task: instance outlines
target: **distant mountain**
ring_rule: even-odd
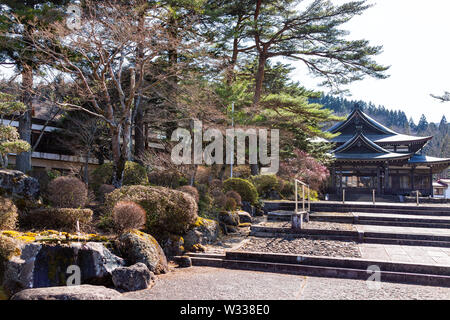
[[[428,155],[437,157],[450,158],[450,125],[444,115],[439,123],[429,123],[424,114],[416,125],[412,118],[408,119],[404,112],[400,110],[389,110],[382,106],[376,106],[371,102],[367,102],[359,100],[350,100],[343,98],[324,95],[320,98],[312,99],[309,101],[321,104],[326,108],[333,110],[337,115],[344,116],[348,115],[354,108],[355,104],[359,104],[361,109],[370,116],[384,125],[400,133],[421,136],[433,136],[433,139],[424,147],[423,152]],[[450,177],[450,168],[446,174]]]

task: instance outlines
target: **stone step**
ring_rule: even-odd
[[[318,221],[339,223],[343,223],[365,225],[395,226],[406,227],[438,228],[443,228],[450,229],[450,219],[447,217],[438,217],[418,216],[420,217],[405,215],[389,216],[386,214],[382,214],[360,215],[356,212],[354,216],[345,216],[329,215],[316,213],[310,213],[310,221]]]
[[[362,203],[346,203],[318,201],[319,202],[311,202],[311,211],[330,212],[359,212],[382,213],[390,213],[397,214],[402,213],[412,215],[433,215],[450,216],[450,205],[442,205],[438,206],[422,205],[418,206],[414,205],[408,205],[395,203],[389,204],[378,204],[374,205],[370,202]],[[274,202],[266,201],[264,206],[266,211],[270,212],[271,211],[283,210],[292,211],[295,209],[295,202]]]
[[[313,229],[302,229],[299,233],[288,228],[279,228],[260,226],[252,226],[250,235],[257,237],[278,237],[301,238],[305,237],[313,239],[330,240],[362,242],[370,243],[391,244],[425,246],[450,247],[450,236],[444,235],[437,235],[413,233],[374,232],[368,231],[347,231],[335,230]]]
[[[256,257],[250,257],[248,253],[240,253],[241,255],[231,255],[227,252],[227,259],[220,259],[193,257],[192,262],[194,266],[201,266],[220,267],[234,269],[295,274],[307,276],[324,277],[331,277],[366,280],[371,276],[372,272],[368,271],[367,266],[378,266],[379,270],[380,281],[385,282],[393,282],[450,287],[450,276],[449,267],[442,266],[420,265],[416,265],[404,263],[395,263],[371,261],[364,261],[356,262],[355,259],[340,259],[313,257],[313,259],[299,256],[292,256],[295,261],[283,260],[276,262],[266,261],[267,257],[260,260]]]
[[[417,273],[439,275],[445,275],[450,276],[450,266],[442,265],[437,265],[410,263],[399,263],[395,262],[370,260],[357,258],[334,257],[303,255],[280,253],[245,252],[239,251],[227,251],[225,256],[227,260],[240,260],[265,262],[282,263],[308,265],[328,267],[335,267],[367,270],[368,266],[376,265],[383,271]]]

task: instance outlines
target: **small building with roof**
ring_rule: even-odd
[[[339,135],[329,141],[336,145],[332,153],[335,161],[331,167],[331,179],[329,189],[329,193],[340,195],[344,189],[352,193],[363,194],[375,191],[377,195],[407,195],[418,190],[422,196],[433,196],[433,175],[441,172],[450,166],[450,158],[438,158],[425,155],[422,151],[427,142],[431,140],[433,136],[420,137],[398,133],[384,126],[366,114],[356,105],[353,111],[348,115],[347,119],[331,127],[328,132]]]

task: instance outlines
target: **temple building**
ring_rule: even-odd
[[[337,147],[332,151],[335,161],[330,169],[331,175],[331,184],[329,190],[331,194],[341,195],[344,188],[348,193],[357,194],[372,193],[374,189],[377,195],[406,195],[418,190],[422,196],[433,196],[433,175],[447,169],[450,164],[450,158],[439,158],[428,156],[422,153],[423,146],[434,137],[419,137],[397,133],[374,120],[362,111],[359,107],[355,106],[354,110],[350,113],[346,120],[336,124],[327,131],[341,134],[330,140]]]

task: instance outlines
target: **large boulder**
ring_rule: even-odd
[[[191,251],[195,245],[199,244],[203,245],[212,243],[216,241],[219,235],[220,228],[219,225],[216,221],[199,217],[193,228],[187,232],[184,236],[184,246],[186,250]]]
[[[240,222],[238,213],[235,211],[223,211],[219,213],[219,222],[221,222],[225,224],[226,225],[234,226],[238,226]]]
[[[80,273],[80,284],[89,284],[112,285],[111,272],[116,268],[125,265],[125,261],[121,258],[116,256],[107,249],[102,243],[94,242],[81,243],[55,244],[40,243],[36,242],[26,243],[21,242],[17,246],[7,258],[3,259],[3,263],[0,267],[0,281],[6,294],[10,296],[24,289],[35,288],[61,286],[66,285],[69,278],[73,273],[69,268],[71,266],[78,266]]]
[[[239,217],[239,220],[241,224],[244,223],[252,223],[252,219],[250,214],[248,212],[240,210],[240,211],[237,212]]]
[[[148,234],[135,230],[133,230],[121,235],[116,242],[116,246],[129,265],[135,264],[139,262],[144,263],[150,271],[156,274],[159,274],[168,272],[168,266],[167,259],[161,247],[158,243],[155,238]]]
[[[5,194],[13,196],[19,198],[31,198],[38,199],[40,189],[38,180],[23,173],[21,171],[4,169],[0,169],[0,191]]]
[[[114,300],[121,299],[121,293],[115,290],[107,288],[103,286],[83,285],[77,286],[66,286],[42,288],[27,289],[19,292],[12,296],[11,300]]]
[[[156,279],[154,273],[150,271],[146,265],[142,263],[138,263],[128,267],[120,267],[115,269],[112,273],[112,278],[115,288],[121,291],[134,291],[146,289],[152,286]]]

